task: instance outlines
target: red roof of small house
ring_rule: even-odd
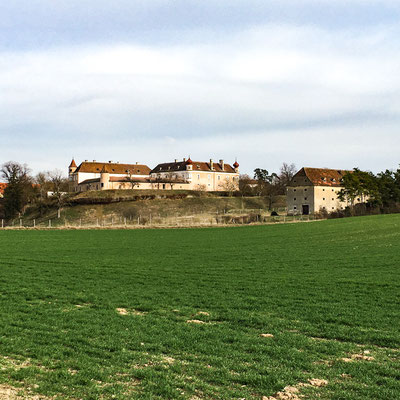
[[[312,185],[315,186],[329,186],[333,187],[342,185],[342,180],[343,176],[349,173],[352,173],[352,171],[346,170],[334,169],[318,168],[314,168],[304,167],[297,172],[292,179],[289,185],[292,186]]]
[[[4,193],[4,191],[8,185],[7,183],[1,183],[0,181],[0,194],[3,195]]]

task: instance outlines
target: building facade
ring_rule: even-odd
[[[199,191],[224,191],[231,192],[239,190],[239,165],[236,160],[232,167],[221,159],[218,163],[213,161],[211,158],[209,162],[193,161],[189,158],[181,161],[175,160],[175,162],[159,164],[150,172],[150,178],[157,188],[164,189],[183,189]]]
[[[189,158],[182,161],[175,160],[174,162],[159,164],[152,171],[147,165],[137,164],[123,164],[110,162],[84,161],[78,166],[73,159],[68,169],[69,175],[70,191],[77,192],[92,190],[135,189],[174,190],[217,191],[227,191],[231,192],[239,190],[239,165],[236,161],[232,166],[219,159],[219,163],[209,162],[203,162],[193,161]]]
[[[73,159],[68,169],[69,175],[70,191],[78,192],[92,190],[128,189],[136,188],[145,189],[151,188],[150,177],[150,169],[147,165],[143,165],[138,163],[134,164],[128,164],[114,163],[110,160],[108,163],[95,161],[90,162],[86,160],[77,166]]]
[[[350,201],[340,201],[338,194],[343,187],[341,186],[343,176],[353,171],[341,170],[313,168],[302,168],[293,177],[287,188],[287,202],[288,214],[301,214],[306,215],[318,212],[332,212],[337,210],[341,210],[350,205]],[[363,199],[355,199],[355,203],[360,203]]]

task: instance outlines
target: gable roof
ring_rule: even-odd
[[[213,162],[213,169],[211,169],[210,163],[198,161],[193,161],[189,159],[191,162],[186,161],[167,163],[158,164],[150,173],[170,172],[179,171],[186,171],[186,165],[188,164],[192,165],[192,172],[199,171],[218,172],[231,173],[235,173],[234,168],[230,164],[224,163],[224,167],[223,170],[221,164]]]
[[[125,164],[115,163],[93,162],[88,162],[86,161],[81,163],[75,172],[88,173],[100,173],[103,169],[111,174],[127,175],[130,170],[132,175],[149,175],[150,169],[147,165],[137,164]]]
[[[294,176],[291,181],[289,185],[292,186],[297,186],[301,183],[305,184],[310,183],[314,186],[328,186],[335,187],[341,186],[341,181],[344,175],[353,172],[348,170],[343,170],[320,168],[316,168],[302,167]],[[300,182],[302,177],[306,178],[305,180]]]

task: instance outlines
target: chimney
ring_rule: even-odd
[[[220,165],[222,170],[224,171],[224,160],[222,159],[220,160],[219,161]]]
[[[93,160],[93,162],[96,162],[96,160]]]
[[[114,161],[110,160],[109,159],[109,163],[112,163]]]
[[[213,160],[211,158],[210,161],[210,169],[213,170],[214,170],[213,164]]]
[[[88,162],[87,158],[85,161],[86,162]]]
[[[136,161],[136,165],[138,165],[140,163]]]
[[[186,158],[183,158],[183,162],[186,162]]]
[[[179,161],[176,159],[173,161],[176,163]]]

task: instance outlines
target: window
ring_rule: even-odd
[[[332,210],[334,210],[334,207],[332,207]]]
[[[104,183],[101,183],[101,187],[104,187]]]
[[[325,191],[325,189],[321,189],[324,191]]]
[[[336,190],[332,189],[333,192]]]
[[[306,187],[304,190],[305,191],[307,191]]]
[[[333,201],[336,199],[332,198],[332,202]]]
[[[294,206],[294,210],[297,210],[297,208],[298,207]]]
[[[198,180],[200,180],[200,174],[197,175]]]
[[[304,199],[306,202],[307,198],[307,197],[305,197]]]
[[[294,189],[294,192],[296,192],[296,189]]]
[[[294,198],[294,201],[298,200],[296,199],[298,198]]]
[[[324,201],[327,199],[323,198],[323,202]]]

